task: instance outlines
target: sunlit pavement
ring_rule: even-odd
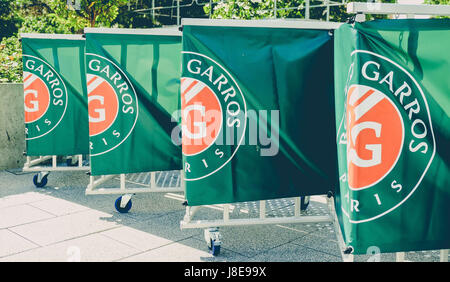
[[[180,229],[180,223],[185,213],[185,208],[175,196],[162,193],[138,194],[132,197],[133,208],[126,214],[118,213],[113,206],[118,195],[105,195],[85,196],[85,190],[90,178],[83,172],[53,172],[49,175],[47,187],[37,189],[32,182],[34,173],[24,173],[19,170],[12,171],[0,171],[0,261],[187,261],[291,262],[298,261],[314,262],[342,261],[333,225],[329,223],[311,224],[295,224],[225,227],[220,228],[223,242],[220,255],[215,257],[210,254],[204,238],[202,229]],[[407,252],[405,260],[418,261],[439,261],[439,251]],[[308,209],[327,211],[323,197],[314,197]],[[205,207],[199,214],[200,218],[217,219],[220,212]],[[395,261],[395,254],[382,254],[379,258],[383,261]],[[355,261],[366,261],[375,257],[367,255],[355,257]],[[104,186],[118,187],[119,180],[112,180]]]

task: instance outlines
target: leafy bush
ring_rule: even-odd
[[[230,0],[226,2],[219,0],[212,0],[212,12],[211,9],[211,5],[207,4],[204,8],[205,13],[208,14],[211,12],[212,18],[225,19],[261,19],[274,18],[274,0]],[[306,4],[304,0],[290,0],[282,1],[278,0],[276,3],[277,12],[276,13],[276,18],[305,18],[305,8]],[[327,16],[326,13],[327,11],[323,1],[315,0],[310,0],[310,19],[321,20],[326,20]],[[346,13],[346,8],[344,4],[336,6],[330,6],[329,21],[344,22],[353,15],[351,15]],[[344,1],[347,2],[365,2],[368,0],[353,0],[351,1]],[[383,3],[392,3],[396,0],[382,0]],[[369,18],[386,18],[386,16],[378,16],[376,15]],[[447,0],[426,0],[429,1],[449,1]]]
[[[0,83],[7,82],[22,82],[22,59],[21,44],[17,36],[4,37],[0,44]]]
[[[81,20],[79,24],[76,22],[72,22],[64,18],[59,17],[56,13],[51,13],[38,17],[34,16],[26,16],[19,31],[22,33],[49,33],[66,34],[75,33],[83,29],[84,24]]]

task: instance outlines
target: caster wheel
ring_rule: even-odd
[[[305,211],[309,205],[309,197],[307,196],[303,197],[301,197],[301,201],[300,206],[301,211]]]
[[[120,205],[122,200],[122,196],[118,198],[117,198],[115,202],[115,206],[116,210],[120,213],[126,213],[130,210],[132,206],[132,203],[131,198],[128,202],[125,206],[126,207],[121,207]]]
[[[75,163],[71,162],[74,160],[67,158],[66,160],[66,164],[69,168],[70,167],[78,166],[78,159]]]
[[[211,241],[211,246],[208,246],[209,249],[211,254],[214,256],[218,256],[220,253],[221,246],[220,245],[216,245],[212,239]]]
[[[42,188],[43,187],[47,184],[48,179],[47,178],[48,175],[46,175],[43,177],[42,177],[40,182],[38,181],[39,175],[40,174],[36,174],[35,176],[34,174],[33,181],[34,185],[38,188]]]

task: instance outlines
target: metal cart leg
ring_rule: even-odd
[[[211,254],[214,256],[220,255],[220,251],[222,242],[222,237],[217,226],[212,228],[209,228],[204,230],[204,237],[209,249]]]
[[[449,251],[448,249],[444,249],[440,251],[440,262],[448,262]]]
[[[301,203],[300,207],[301,211],[305,211],[307,208],[309,204],[310,200],[310,196],[304,196],[306,197],[301,197]]]
[[[396,252],[396,262],[404,262],[405,260],[405,252]]]

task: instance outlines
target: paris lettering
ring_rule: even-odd
[[[26,125],[25,131],[27,140],[36,139],[44,136],[49,133],[58,126],[64,115],[67,107],[67,90],[65,85],[59,74],[46,62],[36,57],[29,55],[23,55],[24,61],[23,65],[24,71],[23,73],[25,121]]]
[[[242,143],[246,126],[246,115],[245,100],[237,83],[225,68],[212,59],[202,54],[191,52],[183,52],[183,73],[180,84],[181,92],[181,114],[182,150],[184,157],[185,180],[189,181],[201,179],[217,172],[231,160]],[[230,139],[234,141],[234,147],[228,146]],[[223,139],[227,140],[224,145]]]
[[[350,67],[345,94],[345,111],[342,120],[343,126],[338,129],[338,141],[340,152],[346,152],[339,164],[340,168],[346,168],[340,179],[344,200],[343,211],[352,223],[359,223],[374,220],[394,210],[406,201],[418,187],[431,162],[435,152],[435,141],[428,106],[422,89],[412,75],[402,67],[388,58],[365,50],[357,50],[352,53],[353,62]],[[408,169],[409,175],[402,174],[400,166]],[[411,165],[411,160],[415,160],[415,165]]]
[[[133,130],[138,116],[138,109],[137,96],[131,83],[119,66],[110,60],[96,54],[87,53],[87,80],[88,102],[90,143],[91,156],[101,155],[115,149],[126,140]]]

